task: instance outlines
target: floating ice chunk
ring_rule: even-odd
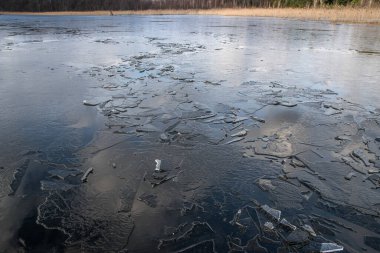
[[[90,106],[96,106],[100,104],[101,103],[92,102],[85,100],[83,100],[83,105]]]
[[[224,121],[226,123],[238,123],[246,120],[250,118],[247,117],[228,117],[230,118],[225,118]]]
[[[224,120],[227,118],[224,116],[217,116],[219,117],[214,117],[210,119],[205,120],[202,122],[207,123],[217,123],[222,120]]]
[[[161,163],[162,161],[158,159],[155,159],[156,165],[155,170],[156,172],[160,172],[161,170],[161,169],[160,166],[161,168]]]
[[[354,178],[355,174],[354,172],[351,172],[347,174],[344,178],[347,180],[351,180],[353,176]]]
[[[237,123],[250,119],[247,117],[236,117],[233,121],[233,123]]]
[[[272,218],[278,221],[280,221],[281,215],[281,211],[277,210],[272,208],[267,205],[264,205],[260,207]]]
[[[344,247],[339,245],[335,243],[321,243],[321,245],[319,251],[319,252],[323,253],[327,253],[334,252],[343,251]]]
[[[351,138],[347,136],[343,136],[345,135],[341,136],[336,136],[335,138],[336,140],[345,141],[351,141]]]
[[[274,228],[274,226],[272,222],[267,222],[269,221],[265,222],[263,226],[264,226],[265,229],[269,230],[273,230]]]
[[[86,182],[88,177],[91,172],[92,174],[94,169],[91,167],[88,169],[87,170],[84,174],[81,179],[82,182]]]
[[[312,252],[328,253],[342,251],[344,250],[344,247],[339,245],[335,243],[325,243],[313,242],[313,241],[306,247]]]
[[[243,130],[241,131],[231,135],[231,137],[242,137],[246,135],[247,135],[247,131],[245,130]]]
[[[161,141],[165,142],[169,141],[169,137],[164,133],[163,132],[160,136]]]
[[[289,101],[282,101],[277,104],[287,107],[293,107],[297,106],[297,103],[293,103]]]
[[[378,173],[380,172],[378,169],[369,169],[368,172],[369,174],[373,174]]]
[[[190,120],[205,119],[207,119],[215,117],[217,114],[213,113],[209,114],[208,114],[195,117],[191,118],[188,119]]]
[[[309,225],[306,224],[301,227],[311,235],[314,236],[316,236],[316,233],[313,228]]]
[[[273,190],[276,188],[272,183],[272,181],[268,179],[259,179],[258,182],[259,187],[264,191],[268,191]]]
[[[265,120],[255,116],[251,116],[252,119],[261,123],[265,123]]]

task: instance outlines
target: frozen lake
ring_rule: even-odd
[[[152,252],[321,252],[327,248],[349,252],[380,252],[380,159],[380,26],[247,17],[189,16],[0,16],[0,235],[0,251],[54,252]]]

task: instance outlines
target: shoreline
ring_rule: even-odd
[[[340,8],[268,8],[264,8],[214,9],[209,9],[201,10],[197,9],[185,10],[159,10],[119,11],[112,11],[114,15],[208,15],[231,16],[271,17],[282,18],[320,21],[353,23],[380,24],[380,8],[357,8],[344,7]],[[28,15],[59,16],[103,16],[110,15],[110,11],[62,11],[58,12],[0,12],[0,15]]]

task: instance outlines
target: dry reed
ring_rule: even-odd
[[[190,10],[152,10],[130,11],[113,11],[113,15],[210,15],[233,16],[245,16],[268,17],[290,18],[295,19],[318,20],[322,20],[336,22],[370,23],[376,24],[380,24],[380,8],[356,8],[344,7],[340,8],[336,7],[337,8],[247,8],[225,9]],[[0,14],[11,14],[34,15],[110,15],[110,11],[83,11],[79,12],[40,12],[36,13],[18,12],[3,12]]]

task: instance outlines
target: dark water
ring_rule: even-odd
[[[0,202],[0,252],[127,252],[254,252],[321,252],[330,247],[349,252],[376,252],[380,250],[380,199],[378,189],[380,185],[380,110],[377,105],[380,98],[380,27],[264,18],[184,16],[43,17],[14,16],[0,16]],[[155,171],[156,159],[161,160],[161,170]]]

